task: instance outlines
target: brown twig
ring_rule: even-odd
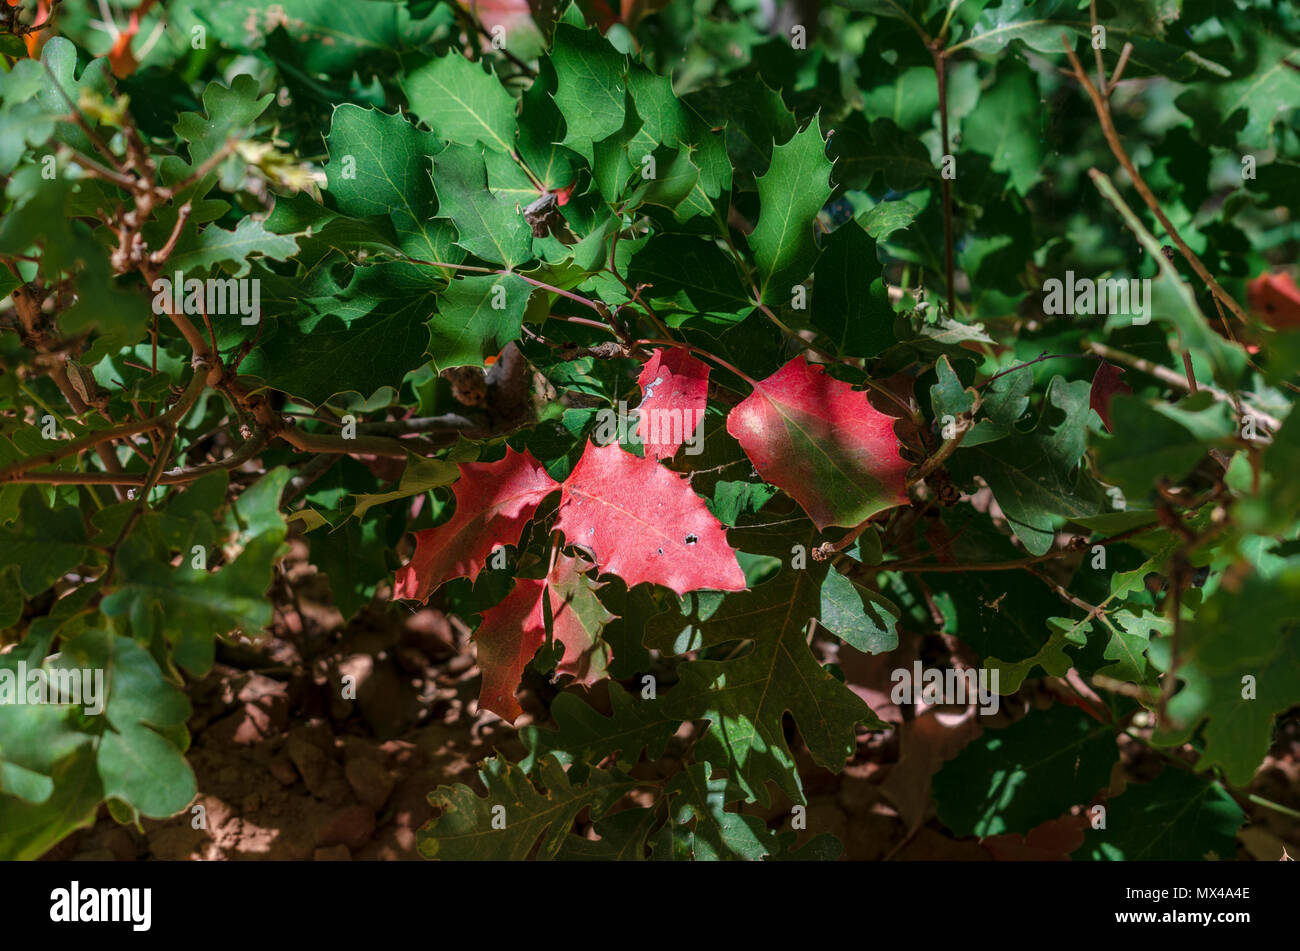
[[[1091,99],[1101,125],[1104,136],[1112,152],[1128,174],[1135,188],[1188,263],[1211,291],[1239,319],[1248,324],[1247,315],[1238,303],[1221,287],[1201,261],[1182,238],[1125,150],[1112,121],[1108,103],[1088,78],[1067,37],[1063,35],[1062,40],[1076,77]]]
[[[1154,377],[1167,385],[1190,392],[1191,388],[1184,377],[1171,369],[1098,342],[1085,342],[1084,347],[1107,361],[1127,366]],[[1242,408],[1271,431],[1276,432],[1281,425],[1280,420],[1261,410],[1251,407]],[[1233,396],[1215,387],[1201,383],[1200,390],[1209,393],[1217,401],[1228,403],[1236,408],[1236,402]]]

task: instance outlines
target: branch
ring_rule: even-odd
[[[1084,348],[1110,362],[1122,364],[1154,377],[1168,385],[1190,393],[1190,386],[1183,376],[1169,368],[1097,342],[1086,342]],[[1275,417],[1261,410],[1243,405],[1242,410],[1247,411],[1266,427],[1275,432],[1280,428],[1281,422]],[[1213,386],[1201,383],[1198,390],[1211,394],[1215,400],[1229,404],[1236,410],[1236,402],[1231,395]]]
[[[155,417],[117,424],[73,440],[50,452],[18,460],[0,469],[0,483],[37,481],[16,477],[42,465],[48,465],[69,456],[118,438],[128,437],[151,430],[175,426],[194,404],[207,384],[206,366],[197,367],[189,383],[175,404],[167,411]],[[35,473],[48,478],[38,481],[69,481],[53,479],[54,473]],[[138,484],[131,480],[115,483],[108,480],[100,480],[108,484]],[[84,476],[88,473],[61,473],[72,476]]]
[[[1247,315],[1237,302],[1218,283],[1193,251],[1188,247],[1125,151],[1111,119],[1109,105],[1088,78],[1071,44],[1063,35],[1063,42],[1075,75],[1092,101],[1107,142],[1116,158],[1124,168],[1140,195],[1189,264],[1214,295],[1224,303],[1232,313],[1244,322],[1249,323]]]
[[[923,481],[941,467],[956,450],[969,432],[974,426],[973,416],[979,405],[977,401],[972,407],[968,414],[962,414],[966,417],[956,423],[956,431],[953,437],[946,440],[935,453],[925,460],[921,468],[910,483],[915,484]]]

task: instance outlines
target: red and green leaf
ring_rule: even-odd
[[[865,393],[827,375],[824,368],[797,356],[774,374],[756,384],[753,393],[729,413],[726,430],[738,440],[761,477],[785,491],[803,507],[818,527],[858,525],[878,512],[907,502],[905,475],[909,465],[901,456],[892,418],[872,408]]]

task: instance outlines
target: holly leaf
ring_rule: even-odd
[[[571,543],[591,550],[602,573],[620,575],[629,587],[644,582],[664,585],[680,595],[696,589],[743,590],[746,583],[734,550],[728,545],[722,526],[691,488],[688,481],[649,457],[639,458],[613,445],[601,447],[589,442],[579,462],[565,481],[556,525]]]
[[[674,235],[654,235],[634,256],[628,268],[627,279],[634,285],[648,285],[644,295],[647,300],[670,301],[684,309],[699,313],[734,314],[738,312],[748,313],[752,305],[733,263],[714,242]]]
[[[454,222],[458,234],[457,245],[484,260],[511,268],[532,258],[532,232],[521,211],[511,202],[495,194],[488,188],[486,167],[482,155],[472,148],[452,143],[434,157],[434,180],[439,202],[440,215]]]
[[[910,191],[937,177],[937,172],[927,150],[921,141],[888,118],[877,118],[869,122],[862,112],[856,111],[836,125],[830,136],[827,152],[834,164],[832,178],[835,183],[849,189],[869,190],[876,175],[880,174],[888,188],[897,191]]]
[[[450,53],[404,73],[400,83],[413,111],[430,126],[438,137],[460,145],[471,146],[480,143],[490,149],[510,153],[515,136],[515,100],[492,73],[458,53]]]
[[[810,271],[817,252],[812,225],[831,192],[829,181],[831,166],[825,155],[825,144],[815,121],[774,150],[770,168],[757,181],[761,213],[749,240],[758,269],[760,299],[769,303],[788,293],[791,286],[803,280]]]
[[[494,462],[459,464],[460,479],[454,484],[455,512],[449,521],[436,527],[416,532],[416,551],[410,562],[397,572],[393,595],[395,599],[413,599],[423,602],[444,582],[459,577],[477,578],[493,549],[498,546],[515,544],[542,500],[558,486],[528,451],[519,452],[507,447],[505,458]]]
[[[460,365],[483,365],[485,359],[499,353],[506,344],[519,338],[524,313],[533,287],[517,275],[505,275],[472,275],[451,281],[437,299],[437,311],[429,320],[431,335],[429,351],[433,356],[433,366],[439,370]]]
[[[407,118],[345,103],[335,109],[326,142],[331,162],[326,166],[329,193],[343,213],[359,218],[385,214],[391,221],[403,251],[421,259],[459,263],[464,254],[454,246],[455,236],[447,221],[435,217],[438,210],[437,195],[430,173],[430,157],[442,147],[436,135],[418,130]]]
[[[755,386],[754,392],[729,413],[726,430],[738,441],[762,478],[790,494],[806,511],[820,530],[835,525],[850,527],[858,525],[876,513],[907,502],[905,478],[909,464],[899,455],[899,442],[893,431],[894,419],[872,408],[865,394],[826,374],[823,366],[810,364],[801,355]]]
[[[850,221],[831,233],[815,266],[811,316],[812,325],[828,337],[837,353],[842,356],[873,357],[897,341],[893,332],[894,315],[883,283],[875,242],[856,221]]]
[[[625,122],[625,92],[628,68],[626,57],[618,53],[611,44],[596,32],[561,23],[557,26],[550,58],[556,77],[555,103],[565,121],[566,133],[562,143],[585,156],[590,164],[593,160],[593,144],[618,131]]]
[[[639,418],[637,432],[645,447],[647,455],[657,459],[671,458],[684,442],[693,442],[696,431],[702,424],[707,400],[709,367],[683,348],[655,349],[642,368],[637,380],[643,394],[638,409]]]
[[[256,347],[241,366],[241,371],[264,380],[268,385],[319,406],[339,392],[356,391],[367,399],[382,386],[398,387],[406,373],[422,364],[437,317],[429,318],[442,280],[434,270],[403,262],[383,262],[356,269],[348,286],[339,293],[307,300],[309,312],[276,321],[276,334]]]

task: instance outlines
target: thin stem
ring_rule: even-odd
[[[1095,342],[1086,342],[1084,347],[1106,360],[1127,366],[1154,377],[1167,385],[1190,392],[1189,385],[1184,377],[1171,369],[1101,343]],[[1282,423],[1278,419],[1263,411],[1252,407],[1243,407],[1262,424],[1275,433]],[[1236,402],[1233,396],[1215,387],[1202,383],[1199,390],[1209,393],[1215,400],[1235,406]]]
[[[1100,94],[1103,98],[1108,98],[1109,94],[1102,50],[1100,46],[1093,43],[1097,70],[1098,86]],[[1090,0],[1090,22],[1094,32],[1098,26],[1097,17],[1096,0]]]
[[[1107,142],[1116,158],[1124,168],[1138,192],[1179,250],[1199,277],[1233,314],[1245,323],[1249,322],[1246,314],[1239,304],[1221,287],[1198,257],[1185,242],[1161,207],[1154,194],[1140,174],[1125,150],[1112,122],[1108,103],[1088,78],[1068,40],[1063,36],[1063,43],[1077,78],[1092,101]]]
[[[923,481],[941,467],[953,454],[973,427],[973,419],[967,419],[957,425],[957,430],[952,438],[946,440],[934,454],[927,459],[911,482],[913,484]],[[973,416],[978,404],[969,411]]]
[[[981,389],[1002,377],[1042,362],[1053,359],[1102,359],[1094,354],[1049,354],[1045,353],[1033,359],[1001,371],[980,383],[977,388]]]
[[[952,207],[951,182],[947,176],[941,175],[944,227],[945,275],[949,318],[956,319],[953,211]],[[941,128],[941,162],[945,161],[950,153],[950,144],[946,86],[946,55],[938,44],[932,44],[931,48],[938,89],[938,104]]]
[[[1130,42],[1126,42],[1121,51],[1118,62],[1110,78],[1108,95],[1114,92],[1115,86],[1119,83],[1133,50],[1133,44]]]
[[[177,425],[185,413],[192,407],[207,384],[206,367],[200,366],[196,370],[185,390],[175,404],[166,412],[152,418],[121,423],[71,441],[55,450],[35,456],[27,457],[0,468],[0,483],[31,480],[19,479],[15,477],[39,466],[51,464],[61,459],[118,438],[131,436],[150,430]],[[69,475],[83,475],[80,473],[69,473]],[[39,473],[43,475],[54,475],[49,473]]]
[[[739,377],[753,387],[757,388],[759,384],[746,373],[725,360],[708,351],[688,343],[666,339],[648,338],[634,341],[637,346],[649,345],[654,346],[663,346],[684,349],[698,354],[711,360]]]

